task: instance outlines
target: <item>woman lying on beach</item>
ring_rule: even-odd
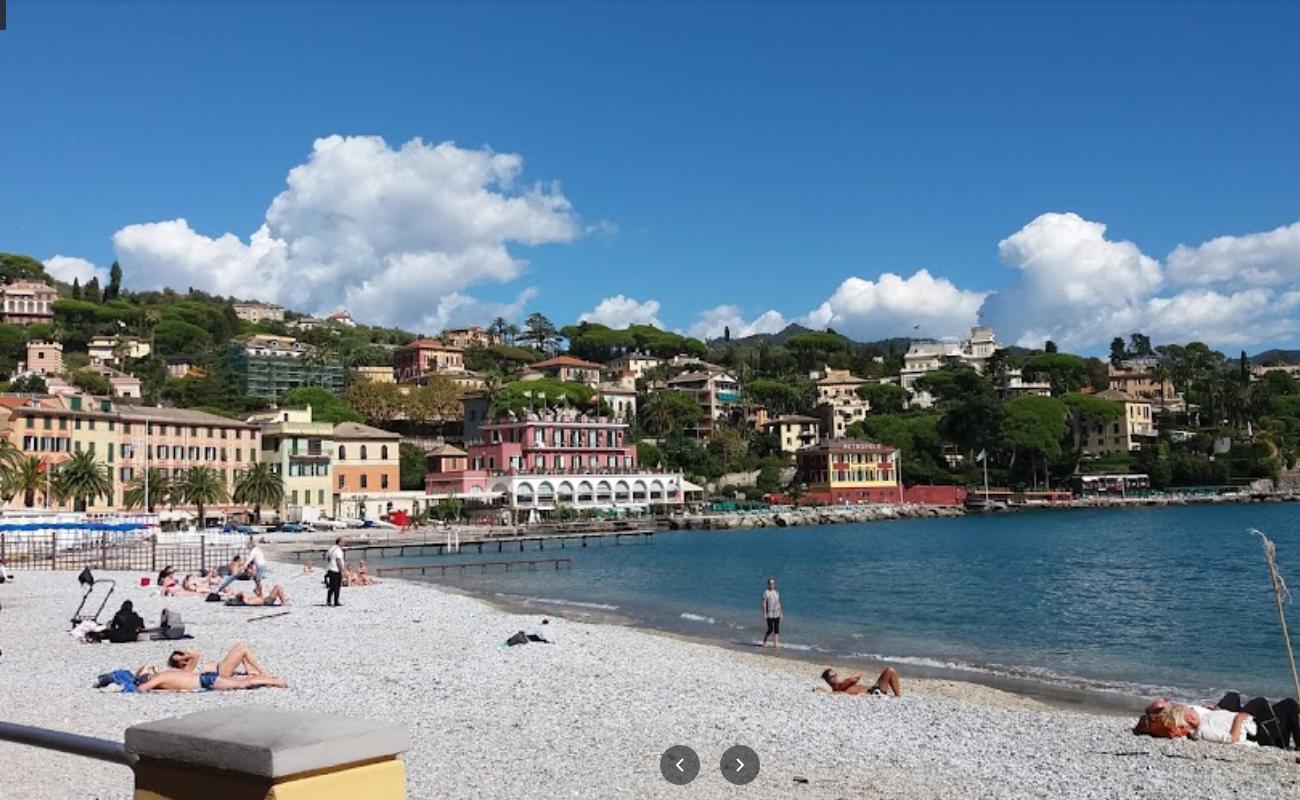
[[[282,584],[276,584],[265,597],[255,594],[249,594],[242,592],[236,592],[228,604],[235,606],[274,606],[287,604],[287,596]]]
[[[179,650],[173,651],[168,660],[168,669],[189,672],[214,672],[223,677],[234,677],[242,674],[248,676],[265,676],[269,673],[256,658],[245,643],[237,642],[224,656],[220,662],[212,661],[204,661],[200,652]]]
[[[1136,734],[1169,739],[1189,737],[1211,742],[1286,748],[1292,740],[1300,748],[1300,707],[1294,699],[1285,699],[1271,705],[1263,698],[1256,698],[1243,705],[1239,693],[1229,692],[1217,704],[1197,705],[1179,704],[1162,697],[1155,699],[1146,709],[1132,731]]]
[[[194,575],[192,574],[186,574],[180,584],[176,584],[174,579],[164,586],[162,594],[165,596],[185,596],[204,595],[208,593],[208,590],[200,588]]]
[[[287,681],[280,677],[263,675],[222,676],[215,671],[203,672],[177,670],[168,670],[158,674],[136,687],[138,693],[147,693],[155,690],[170,691],[218,691],[251,689],[265,686],[283,688],[287,688]]]
[[[832,668],[828,668],[820,675],[830,687],[833,693],[883,695],[891,692],[896,697],[901,697],[901,685],[897,671],[891,667],[886,667],[882,672],[875,683],[870,686],[861,685],[862,676],[858,674],[840,678]]]

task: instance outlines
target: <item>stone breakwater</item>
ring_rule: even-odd
[[[904,504],[882,504],[857,506],[813,506],[768,512],[747,512],[682,515],[668,519],[668,528],[672,530],[711,530],[790,527],[850,523],[862,523],[887,520],[922,518],[943,518],[964,516],[965,512],[962,507]]]

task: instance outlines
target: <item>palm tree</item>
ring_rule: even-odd
[[[273,469],[271,462],[257,462],[237,480],[233,499],[237,503],[253,506],[254,511],[253,515],[254,521],[260,521],[262,506],[279,506],[284,500],[284,488],[282,476]]]
[[[124,504],[129,508],[145,508],[147,512],[152,513],[157,505],[165,504],[172,492],[171,482],[166,471],[161,469],[151,468],[148,471],[148,498],[145,497],[145,481],[144,476],[134,479],[125,490],[123,497]]]
[[[57,467],[53,480],[54,493],[61,499],[72,499],[74,510],[84,511],[99,497],[111,497],[113,492],[112,478],[106,465],[98,462],[92,452],[86,450],[77,452]]]
[[[34,506],[37,492],[45,493],[47,489],[46,463],[36,456],[28,456],[19,459],[5,474],[4,487],[5,494],[11,497],[21,493],[25,507],[30,508]]]
[[[206,467],[192,467],[185,472],[173,488],[184,503],[196,505],[198,517],[198,526],[200,530],[205,526],[205,507],[210,504],[226,502],[229,498],[224,478],[216,470]]]

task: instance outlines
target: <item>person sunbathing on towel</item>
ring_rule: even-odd
[[[254,594],[247,594],[243,592],[236,592],[230,604],[237,606],[274,606],[287,604],[287,596],[282,584],[276,584],[265,597]]]
[[[1216,704],[1194,705],[1175,703],[1163,697],[1156,698],[1149,704],[1133,729],[1134,734],[1170,739],[1188,737],[1211,742],[1287,748],[1293,740],[1300,744],[1300,708],[1294,699],[1285,699],[1271,705],[1264,698],[1257,698],[1243,704],[1238,693],[1230,692]]]
[[[155,690],[170,691],[215,691],[240,690],[267,687],[287,688],[288,684],[283,678],[265,675],[222,676],[216,671],[200,672],[177,670],[168,670],[158,674],[136,687],[138,693],[147,693]]]
[[[862,677],[859,673],[842,678],[831,668],[827,668],[821,675],[834,693],[884,695],[891,692],[896,697],[901,697],[901,685],[897,671],[892,667],[886,667],[879,676],[876,682],[870,686],[865,686],[861,684]]]
[[[233,677],[241,674],[249,676],[265,676],[270,674],[259,662],[245,643],[237,642],[223,657],[221,661],[204,661],[200,652],[181,650],[173,651],[167,662],[169,669],[190,672],[215,672],[222,677]]]

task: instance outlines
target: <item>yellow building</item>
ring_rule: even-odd
[[[802,484],[807,496],[829,503],[896,502],[901,497],[897,465],[897,449],[887,445],[855,439],[826,439],[815,445],[801,449],[796,455],[798,483]]]
[[[780,448],[783,452],[795,453],[802,449],[816,444],[820,437],[820,421],[814,418],[800,415],[788,414],[764,422],[762,426],[768,433],[773,433],[778,439]]]
[[[332,514],[334,493],[332,467],[334,426],[330,423],[313,421],[312,410],[309,405],[306,409],[281,409],[249,415],[247,421],[261,428],[261,460],[270,462],[282,477],[284,489],[284,517],[291,519],[311,519]]]
[[[1114,390],[1107,390],[1095,396],[1121,404],[1125,411],[1120,418],[1104,424],[1092,422],[1082,425],[1076,424],[1074,428],[1075,442],[1081,445],[1084,455],[1099,456],[1116,453],[1126,453],[1140,448],[1144,440],[1153,439],[1157,434],[1153,420],[1152,404],[1149,400]]]

